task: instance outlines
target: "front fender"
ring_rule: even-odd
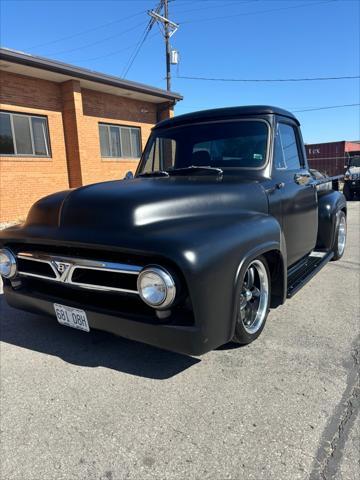
[[[235,308],[237,296],[249,261],[267,252],[278,251],[282,257],[286,255],[282,238],[280,225],[274,217],[263,214],[243,215],[222,229],[207,234],[198,245],[183,252],[183,257],[177,259],[177,263],[180,267],[186,280],[194,312],[195,321],[201,330],[204,340],[207,344],[207,348],[212,349],[231,340],[235,326]]]
[[[346,210],[346,200],[343,194],[337,191],[332,190],[328,191],[319,192],[318,207],[319,222],[316,248],[327,250],[331,250],[334,244],[336,228],[336,213],[341,210]]]

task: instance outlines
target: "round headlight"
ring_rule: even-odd
[[[164,309],[170,306],[174,301],[176,294],[176,288],[174,280],[170,274],[165,269],[157,267],[147,267],[141,271],[138,278],[137,285],[140,296],[143,301],[150,306],[156,308]]]
[[[7,249],[0,249],[0,275],[8,279],[15,277],[17,270],[16,258],[15,257],[11,251]]]

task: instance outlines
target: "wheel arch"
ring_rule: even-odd
[[[279,249],[264,252],[263,255],[267,262],[270,274],[271,288],[271,295],[270,308],[275,308],[283,304],[285,300],[286,296],[285,294],[286,290],[286,271],[284,259]]]
[[[269,242],[258,247],[250,252],[242,260],[238,268],[236,275],[234,287],[234,292],[232,330],[232,337],[234,333],[237,316],[238,305],[236,299],[238,298],[246,270],[247,267],[252,261],[261,256],[265,257],[270,273],[270,291],[271,293],[270,308],[275,308],[280,305],[283,304],[286,298],[286,290],[287,286],[286,277],[286,262],[279,243],[273,242]]]

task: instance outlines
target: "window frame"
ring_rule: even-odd
[[[282,120],[282,119],[277,121],[276,127],[276,131],[275,136],[276,136],[281,124],[286,125],[292,128],[294,132],[295,140],[299,159],[300,167],[299,166],[300,171],[306,168],[305,160],[299,136],[297,125],[290,121]],[[276,160],[274,155],[274,164],[275,170],[282,171],[290,171],[290,172],[298,170],[298,169],[291,169],[287,167],[289,166],[283,167],[278,167],[276,164]],[[282,141],[281,143],[281,136],[280,138],[281,146],[281,150],[283,154]],[[274,147],[275,145],[276,138],[274,138]],[[286,159],[284,158],[284,159],[286,163]],[[279,134],[280,136],[280,131]],[[275,149],[274,152],[275,154]]]
[[[10,125],[13,143],[14,149],[14,153],[9,154],[1,153],[0,154],[1,157],[15,158],[52,158],[52,155],[50,139],[50,134],[48,121],[48,117],[45,115],[39,115],[30,113],[26,113],[14,111],[4,110],[0,110],[0,114],[8,114],[10,118]],[[17,153],[16,139],[15,134],[14,122],[13,115],[24,117],[28,119],[30,133],[31,145],[33,153],[31,154],[27,154]],[[38,118],[45,121],[46,130],[45,135],[45,145],[47,154],[43,155],[35,153],[35,149],[34,136],[31,118]]]
[[[118,161],[130,159],[130,161],[140,161],[143,152],[142,145],[142,131],[140,126],[133,126],[121,124],[117,124],[104,122],[98,122],[99,142],[100,152],[100,156],[102,160],[107,161]],[[119,131],[119,140],[121,156],[106,156],[102,154],[101,143],[100,126],[106,127],[110,153],[111,153],[112,149],[111,143],[110,128],[115,126]],[[123,149],[121,134],[121,129],[123,128],[130,130],[129,134],[130,136],[130,147],[132,151],[133,149],[131,131],[132,129],[137,130],[139,134],[138,139],[139,156],[126,156],[122,155]]]

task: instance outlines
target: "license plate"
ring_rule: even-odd
[[[60,324],[88,332],[90,331],[85,311],[55,303],[54,308],[57,319]]]

